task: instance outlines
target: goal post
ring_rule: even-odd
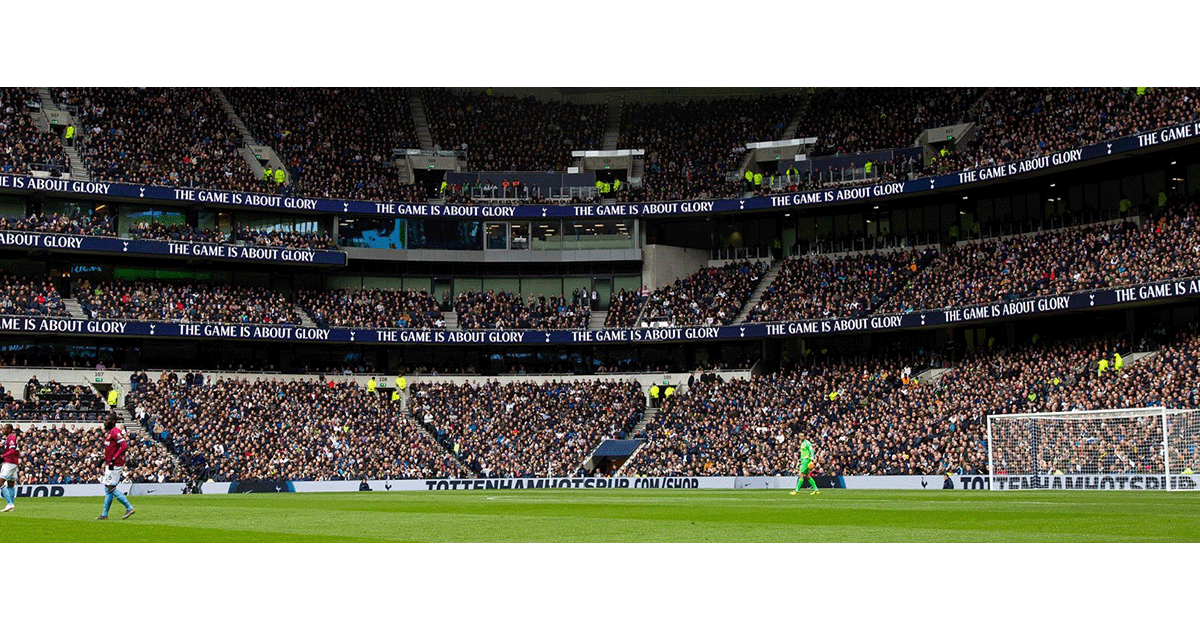
[[[1200,467],[1200,411],[1150,407],[1146,408],[988,415],[987,422],[988,477],[991,490],[1039,489],[1200,490],[1200,475],[1195,474]]]

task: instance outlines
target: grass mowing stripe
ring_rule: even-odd
[[[784,491],[612,490],[558,490],[401,492],[315,494],[296,493],[133,497],[138,514],[123,522],[118,508],[107,523],[92,520],[101,507],[98,498],[45,498],[17,500],[17,511],[0,515],[7,542],[352,542],[941,542],[1199,542],[1200,529],[1191,526],[1200,505],[1200,493],[1070,491],[968,492],[826,490],[817,496],[791,495]]]

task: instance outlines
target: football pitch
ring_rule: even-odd
[[[577,490],[247,494],[131,497],[137,514],[121,521],[122,508],[115,501],[108,521],[93,521],[101,508],[102,497],[18,499],[16,512],[0,514],[0,528],[6,542],[235,542],[572,542],[662,543],[833,542],[1200,542],[1200,528],[1194,526],[1200,509],[1200,493],[1069,491],[962,492],[830,490],[815,496],[775,490],[629,490]]]

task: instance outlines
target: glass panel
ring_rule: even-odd
[[[465,291],[482,292],[482,278],[455,278],[453,281],[453,293],[455,297]]]
[[[505,292],[519,292],[520,286],[519,278],[484,278],[482,284],[483,291],[493,291],[498,293]]]
[[[507,223],[498,223],[488,222],[485,228],[487,249],[492,250],[504,250],[508,248],[508,244]]]
[[[536,222],[532,224],[533,239],[531,244],[533,250],[558,250],[562,249],[562,226],[560,221],[552,221]]]
[[[0,217],[19,220],[25,218],[26,214],[26,201],[24,197],[0,196]]]
[[[431,282],[429,277],[423,277],[403,277],[403,288],[409,290],[431,292]]]
[[[159,210],[152,207],[140,206],[142,207],[122,207],[119,236],[129,237],[129,227],[143,223],[149,225],[156,222],[169,226],[174,225],[186,225],[186,217],[183,212],[171,210]]]
[[[406,249],[407,241],[407,220],[403,218],[381,219],[355,218],[339,220],[339,242],[342,246],[387,249]],[[246,223],[253,228],[253,223]]]
[[[540,295],[544,295],[548,298],[552,296],[559,296],[563,295],[564,279],[558,278],[524,278],[521,283],[522,295],[527,300],[531,294],[535,297]]]
[[[1132,205],[1137,206],[1144,204],[1147,200],[1144,196],[1141,175],[1136,174],[1127,176],[1122,179],[1122,199],[1128,199]]]
[[[1105,211],[1115,211],[1119,205],[1120,195],[1120,184],[1119,180],[1114,179],[1101,182],[1100,187],[1100,210]]]
[[[612,288],[612,281],[608,278],[596,278],[594,282],[594,290],[597,292],[598,304],[591,305],[597,310],[607,310],[610,303],[610,295]]]
[[[530,246],[529,242],[530,224],[526,222],[515,222],[510,224],[510,237],[511,249],[516,250],[527,250]]]
[[[640,289],[642,285],[641,276],[618,276],[614,278],[613,292],[618,292],[623,289],[627,291],[635,291]]]
[[[477,221],[455,221],[411,219],[408,222],[408,248],[416,249],[482,250],[482,241],[480,235],[482,223]]]
[[[573,220],[568,220],[563,222],[563,250],[574,250],[580,248],[580,240],[586,233],[584,223],[577,223],[578,219]]]

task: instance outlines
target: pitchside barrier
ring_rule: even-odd
[[[369,491],[439,491],[464,492],[554,489],[590,490],[601,489],[634,490],[717,490],[722,489],[795,490],[797,477],[792,476],[771,477],[569,477],[502,479],[373,480],[366,480]],[[1167,478],[1161,475],[1099,474],[1009,476],[998,480],[1007,489],[1120,490],[1163,490],[1167,488]],[[300,492],[359,492],[362,481],[265,481],[261,482],[213,482],[201,484],[201,492],[205,494]],[[945,478],[940,475],[891,476],[824,476],[815,478],[820,488],[886,490],[943,490]],[[100,484],[40,484],[17,486],[17,498],[104,496],[104,486]],[[137,483],[130,487],[123,483],[118,489],[134,496],[183,494],[185,483]],[[990,488],[988,475],[952,475],[953,490],[986,490]],[[1171,475],[1172,489],[1195,489],[1198,481],[1194,475]]]

